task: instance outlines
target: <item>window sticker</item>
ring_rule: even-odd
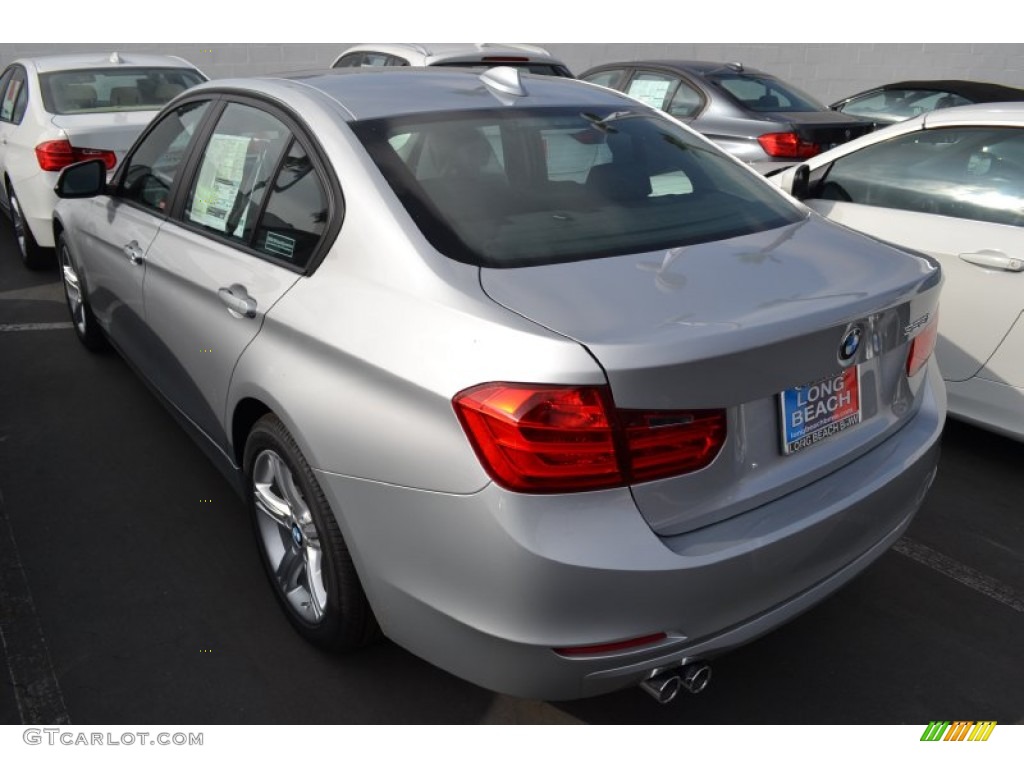
[[[628,95],[652,107],[660,109],[663,104],[671,83],[665,80],[644,80],[636,79],[630,85]]]
[[[9,82],[0,105],[0,119],[7,121],[12,121],[16,100],[18,95],[19,87],[22,81],[13,77]]]
[[[198,178],[189,216],[191,221],[221,232],[226,232],[228,220],[237,200],[244,175],[247,150],[250,143],[250,137],[215,134],[210,140]]]
[[[295,249],[296,239],[273,232],[267,232],[264,245],[264,250],[270,254],[290,259],[293,257]]]

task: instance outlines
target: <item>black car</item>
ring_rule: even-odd
[[[1024,101],[1024,89],[998,84],[964,80],[908,80],[880,86],[849,96],[830,105],[830,109],[849,115],[870,119],[880,126],[895,123],[933,110],[979,103]]]
[[[873,130],[873,123],[857,117],[840,116],[808,94],[766,72],[737,63],[673,60],[647,60],[604,64],[587,70],[579,79],[616,89],[684,121],[729,152],[766,173],[792,164]]]

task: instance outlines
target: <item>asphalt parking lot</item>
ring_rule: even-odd
[[[244,509],[222,478],[117,354],[90,355],[78,343],[68,323],[56,269],[31,274],[20,266],[8,221],[0,217],[0,640],[0,723],[149,724],[293,723],[463,723],[926,724],[935,718],[1024,723],[1024,506],[1021,482],[1024,445],[952,421],[947,427],[938,479],[911,529],[898,546],[836,595],[780,630],[717,661],[708,691],[661,707],[637,689],[584,701],[557,703],[525,701],[491,693],[442,672],[386,641],[350,657],[330,657],[308,646],[291,630],[265,581]]]

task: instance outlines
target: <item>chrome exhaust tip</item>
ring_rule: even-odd
[[[640,688],[646,692],[660,704],[667,704],[674,700],[682,688],[683,682],[680,676],[675,671],[658,675],[643,681],[639,684]]]
[[[701,692],[707,687],[710,682],[711,676],[711,666],[702,662],[697,662],[683,667],[681,674],[681,683],[683,688],[693,695]]]
[[[700,693],[707,688],[711,678],[711,667],[705,662],[695,662],[679,668],[659,673],[639,683],[639,687],[643,690],[660,704],[668,704],[676,698],[680,691],[684,690],[692,694]]]

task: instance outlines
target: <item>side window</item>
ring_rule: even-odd
[[[254,246],[260,252],[303,268],[307,264],[327,226],[328,212],[328,198],[309,156],[297,141],[293,141],[272,187],[266,207],[257,225]]]
[[[336,68],[348,68],[361,66],[363,58],[362,52],[358,52],[345,55],[333,66]]]
[[[171,190],[191,139],[209,105],[208,101],[188,103],[166,115],[146,137],[127,161],[119,192],[122,198],[162,213],[169,203]]]
[[[963,128],[951,127],[914,132],[862,150],[835,161],[822,177],[813,181],[811,192],[813,197],[1011,225],[1024,225],[1024,131],[1013,128]]]
[[[270,181],[291,138],[290,131],[279,120],[263,111],[243,104],[231,103],[223,111],[205,148],[199,168],[186,202],[184,220],[241,242],[248,243]]]
[[[373,67],[390,66],[389,56],[383,53],[371,52],[366,52],[364,55],[364,61],[362,62],[362,66]]]
[[[685,118],[694,116],[700,109],[703,103],[703,99],[700,92],[681,80],[666,109],[668,113],[676,117]]]
[[[24,71],[19,68],[15,67],[5,77],[0,87],[0,121],[19,123],[24,113],[27,102],[27,94],[24,81]]]
[[[664,109],[673,91],[680,82],[679,78],[657,72],[641,71],[635,74],[628,87],[627,94],[641,101],[649,106],[659,109]]]
[[[12,122],[20,124],[25,114],[28,103],[28,85],[23,79],[15,101]],[[19,75],[24,79],[24,72],[16,73],[12,79],[12,83],[17,82]]]
[[[624,70],[618,69],[613,70],[607,70],[592,74],[585,78],[586,81],[597,85],[614,88],[621,80]]]

